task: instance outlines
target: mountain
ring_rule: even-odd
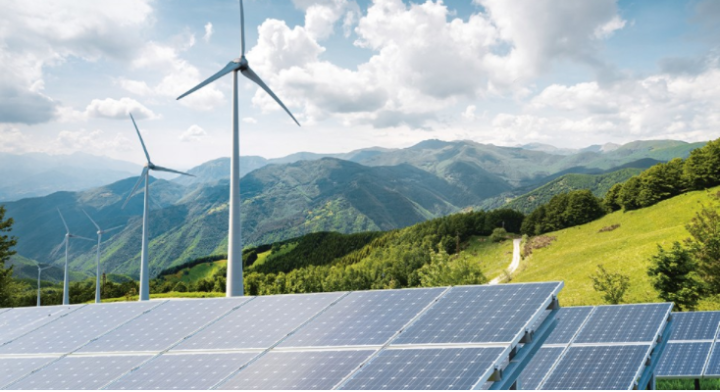
[[[19,154],[0,153],[0,201],[11,201],[29,197],[44,196],[60,190],[75,191],[103,185],[124,178],[137,175],[142,167],[132,163],[78,152],[68,155],[52,155],[40,153]]]

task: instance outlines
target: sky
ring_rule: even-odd
[[[303,126],[298,127],[267,94],[241,77],[239,102],[241,154],[274,158],[301,151],[329,153],[372,147],[403,148],[427,139],[464,140],[508,146],[539,142],[565,148],[652,139],[705,140],[720,138],[720,1],[502,0],[403,1],[399,0],[245,0],[247,58],[252,68],[287,105]],[[230,155],[232,79],[229,75],[178,102],[175,98],[240,55],[239,5],[233,0],[174,1],[164,0],[56,0],[43,2],[7,0],[0,5],[0,152],[66,154],[80,151],[140,163],[145,159],[127,114],[134,114],[154,163],[183,170],[212,159]]]

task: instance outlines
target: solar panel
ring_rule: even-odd
[[[558,312],[556,317],[558,321],[555,327],[544,343],[545,345],[550,344],[565,344],[569,343],[579,330],[593,309],[593,307],[572,307],[568,308],[561,308]]]
[[[712,345],[712,342],[701,342],[697,343],[668,343],[658,364],[655,373],[657,377],[669,378],[683,376],[692,376],[701,377],[706,361]]]
[[[83,347],[77,352],[85,352],[158,351],[166,349],[203,326],[251,299],[247,297],[209,299],[197,300],[170,300],[126,324]]]
[[[703,376],[705,377],[720,378],[720,348],[717,342],[716,342],[713,347],[711,351],[710,357],[707,362],[706,368],[704,370]]]
[[[348,375],[372,354],[374,350],[329,350],[325,351],[281,352],[283,351],[269,352],[258,360],[218,387],[218,389],[240,389],[247,390],[254,389],[267,390],[282,389],[298,389],[302,390],[331,389]]]
[[[93,339],[153,307],[160,304],[156,302],[143,302],[137,304],[131,303],[102,304],[84,307],[63,317],[52,323],[36,330],[0,348],[0,354],[66,353],[70,352]]]
[[[626,345],[624,346],[594,346],[570,347],[567,352],[559,362],[553,372],[541,387],[546,390],[561,389],[599,389],[603,390],[618,389],[631,389],[640,366],[644,366],[649,347],[648,345]]]
[[[428,289],[414,289],[353,292],[325,311],[321,315],[286,339],[277,347],[343,346],[372,345],[382,345],[387,341],[446,289],[442,288],[430,288]]]
[[[341,297],[345,293],[326,293],[328,294],[263,296],[255,299],[177,346],[175,350],[265,348],[269,347]]]
[[[547,283],[509,284],[486,286],[464,286],[454,287],[412,325],[394,340],[392,344],[462,343],[512,342],[539,311],[544,310],[544,304],[561,289],[562,283],[553,282]]]
[[[112,356],[69,356],[55,362],[9,386],[12,389],[40,389],[44,390],[51,389],[99,389],[108,383],[136,366],[153,357],[146,355],[114,355]]]
[[[680,313],[673,313],[673,330],[671,333],[670,340],[712,340],[715,334],[717,327],[720,322],[720,312],[684,312]]]
[[[405,349],[385,350],[365,366],[344,385],[341,389],[362,390],[403,390],[410,389],[414,390],[463,389],[470,389],[479,382],[485,382],[479,378],[488,371],[504,352],[504,348],[492,347],[482,348]]]
[[[27,358],[0,358],[0,384],[0,388],[24,376],[54,360],[58,359],[60,357],[31,357]]]
[[[7,312],[0,314],[0,344],[8,342],[20,336],[44,325],[64,315],[81,308],[86,305],[74,305],[72,306],[57,306],[37,307],[15,308]]]
[[[162,390],[177,389],[191,390],[200,389],[209,389],[221,380],[227,377],[258,355],[258,353],[215,353],[205,354],[166,354],[158,357],[144,364],[139,368],[108,385],[107,389],[115,390],[136,389],[158,389]]]
[[[608,343],[631,342],[651,342],[655,340],[661,325],[668,317],[673,305],[665,302],[660,304],[621,305],[607,306],[598,306],[576,338],[573,343]]]
[[[532,358],[528,364],[524,369],[519,379],[519,389],[526,390],[532,390],[537,389],[541,382],[565,349],[564,347],[542,347]]]

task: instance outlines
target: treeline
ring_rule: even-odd
[[[531,235],[537,235],[587,223],[600,218],[605,215],[607,211],[601,199],[594,196],[590,190],[578,190],[567,193],[556,195],[547,203],[540,206],[531,213],[524,221],[521,230],[522,234]]]

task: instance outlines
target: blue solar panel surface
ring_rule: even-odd
[[[0,388],[1,388],[43,366],[59,358],[60,357],[30,357],[28,358],[0,358]]]
[[[624,346],[598,346],[570,347],[567,352],[558,363],[555,370],[540,388],[550,390],[554,389],[573,390],[597,389],[608,390],[629,389],[635,381],[635,377],[640,367],[644,365],[649,346],[645,345],[628,345]]]
[[[0,354],[67,353],[75,349],[106,332],[160,304],[155,302],[143,302],[137,304],[131,303],[102,304],[84,307],[75,311],[4,346],[0,347]]]
[[[565,349],[564,347],[543,347],[534,355],[528,364],[523,370],[519,379],[519,389],[526,390],[532,390],[536,389]]]
[[[375,358],[367,364],[344,385],[342,389],[359,390],[424,390],[469,389],[482,380],[479,378],[497,361],[501,359],[503,348],[446,348],[444,349],[406,349],[384,350]]]
[[[116,356],[69,356],[51,364],[39,371],[30,375],[11,385],[9,389],[70,389],[74,390],[91,389],[98,389],[145,361],[153,356],[114,355]]]
[[[597,307],[588,320],[586,324],[575,339],[574,343],[609,343],[632,342],[651,342],[655,340],[659,329],[664,319],[668,317],[673,304],[657,304],[629,305],[601,306]]]
[[[707,366],[704,371],[704,376],[709,377],[713,377],[715,378],[720,377],[720,347],[717,342],[716,342],[713,348],[708,361]]]
[[[106,389],[117,390],[158,389],[162,390],[181,389],[188,390],[209,389],[258,355],[259,353],[198,353],[194,354],[168,354],[157,357],[128,374],[108,385]]]
[[[268,390],[319,390],[331,389],[348,375],[372,354],[375,350],[332,350],[330,351],[276,352],[270,352],[241,371],[218,388],[226,390],[233,389],[249,390],[253,389]]]
[[[16,308],[0,314],[0,344],[13,340],[58,318],[79,309],[85,305],[73,305],[71,306],[56,306],[38,307]]]
[[[174,344],[203,326],[250,299],[246,297],[198,300],[171,300],[134,319],[128,323],[81,348],[78,352],[154,351],[159,351],[170,348]]]
[[[508,284],[490,286],[464,286],[454,287],[412,325],[394,340],[392,344],[462,343],[511,342],[540,310],[545,302],[561,288],[560,283],[552,282],[550,283]]]
[[[381,345],[386,342],[423,309],[436,299],[446,288],[425,289],[393,290],[353,292],[325,311],[319,316],[282,342],[278,347],[342,346],[369,345]]]
[[[673,329],[671,333],[670,340],[713,340],[720,321],[720,312],[683,312],[681,313],[673,313]]]
[[[258,297],[177,346],[174,350],[229,349],[254,348],[268,348],[322,310],[341,297],[345,293],[329,293],[325,294],[301,295],[282,295]]]
[[[593,309],[593,307],[571,307],[569,308],[561,308],[558,312],[556,318],[558,320],[555,327],[543,344],[568,344],[577,333]]]
[[[668,343],[656,368],[655,374],[660,377],[681,376],[696,376],[699,378],[702,374],[703,369],[712,345],[712,342],[702,342],[698,343]]]

